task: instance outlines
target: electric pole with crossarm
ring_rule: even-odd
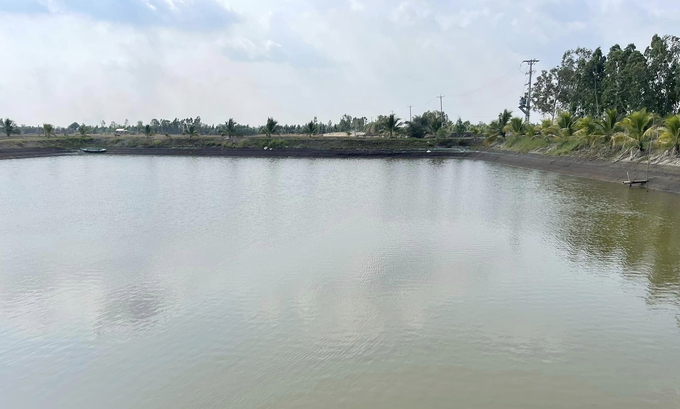
[[[442,127],[444,123],[443,116],[443,97],[444,99],[445,95],[438,95],[440,96],[436,97],[440,99],[440,117],[442,125]]]
[[[532,59],[528,60],[524,60],[523,63],[527,63],[529,66],[528,76],[529,76],[528,88],[528,92],[526,97],[521,97],[519,109],[526,115],[526,122],[530,123],[531,102],[532,86],[533,72],[534,74],[533,66],[540,61],[536,59]]]

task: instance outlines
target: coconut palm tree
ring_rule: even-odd
[[[545,137],[553,137],[557,135],[559,131],[553,120],[549,119],[545,119],[541,121],[540,129],[540,133]]]
[[[610,142],[613,136],[618,132],[619,128],[619,116],[618,112],[616,108],[607,109],[603,115],[596,123],[603,138],[606,143]]]
[[[504,131],[507,133],[510,133],[517,136],[523,134],[525,129],[524,128],[524,123],[523,119],[518,117],[513,117],[510,121],[505,127]]]
[[[190,124],[185,126],[184,134],[189,136],[188,137],[190,138],[194,136],[198,136],[199,134],[197,127],[193,124]]]
[[[665,119],[664,125],[661,129],[661,133],[659,137],[659,141],[673,146],[673,154],[680,155],[680,115],[672,115]]]
[[[2,131],[7,135],[5,136],[9,137],[13,134],[20,134],[20,130],[16,123],[12,120],[8,118],[5,118],[2,122]]]
[[[84,124],[80,124],[77,129],[78,133],[83,137],[87,136],[90,131],[91,131],[90,127],[89,127],[83,123]]]
[[[50,137],[55,135],[54,125],[45,123],[43,125],[43,130],[45,137],[49,138]]]
[[[428,128],[429,132],[433,135],[436,135],[443,126],[443,122],[439,116],[436,116],[430,120],[428,124]]]
[[[489,145],[498,141],[501,136],[499,124],[498,120],[492,120],[489,124],[484,133],[486,137],[484,142]]]
[[[535,137],[538,131],[536,126],[533,124],[529,123],[525,123],[524,126],[524,135],[531,138]]]
[[[577,131],[573,134],[583,140],[587,144],[592,147],[595,143],[602,135],[598,133],[599,129],[598,122],[590,116],[579,119],[575,126]]]
[[[651,134],[654,119],[654,115],[648,112],[647,112],[645,108],[630,114],[619,123],[624,132],[617,132],[612,139],[613,144],[634,144],[640,151],[644,150],[643,143]]]
[[[505,130],[512,117],[512,111],[508,111],[506,108],[504,111],[499,114],[498,120],[496,124],[497,128],[497,132],[503,137],[507,136],[506,135],[506,131]]]
[[[236,129],[237,123],[232,119],[234,118],[230,118],[229,120],[225,122],[225,124],[221,133],[222,136],[226,136],[230,138],[236,135]]]
[[[429,126],[427,118],[423,116],[416,116],[412,118],[412,120],[406,123],[406,127],[405,132],[407,137],[420,139],[425,138],[429,130]]]
[[[556,137],[559,132],[559,130],[552,119],[544,119],[538,127],[538,131],[546,138],[551,137]]]
[[[266,124],[263,129],[263,133],[268,137],[269,137],[274,134],[280,134],[280,128],[281,128],[277,121],[270,117],[269,117]]]
[[[558,114],[558,116],[556,120],[556,124],[561,134],[565,136],[572,136],[575,130],[576,118],[573,114],[567,111],[563,111]]]
[[[392,138],[394,134],[399,132],[401,128],[401,119],[395,116],[395,114],[391,114],[385,118],[384,126],[384,130],[389,133],[389,137]]]
[[[302,132],[310,137],[311,137],[318,132],[318,126],[314,121],[310,121],[310,122],[305,124],[302,129]]]

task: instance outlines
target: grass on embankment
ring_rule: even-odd
[[[629,145],[623,146],[612,146],[610,142],[598,141],[592,146],[582,139],[575,136],[568,137],[564,136],[549,138],[538,136],[531,137],[525,136],[508,136],[505,140],[501,139],[487,146],[494,150],[510,151],[520,153],[534,153],[549,156],[566,156],[590,159],[598,159],[616,162],[620,160],[638,162],[647,160],[650,146],[652,146],[651,163],[680,166],[680,157],[672,151],[672,146],[646,141],[644,145],[645,149],[641,151],[637,147]]]
[[[37,136],[24,136],[14,137],[10,139],[0,138],[0,149],[35,148],[52,148],[75,149],[92,146],[109,148],[122,147],[148,148],[195,149],[262,149],[266,147],[277,149],[302,149],[332,151],[395,151],[424,150],[436,148],[448,148],[456,146],[467,146],[474,142],[467,138],[425,139],[368,137],[354,138],[288,136],[260,137],[239,137],[228,139],[218,136],[198,136],[194,137],[178,136],[169,137],[156,135],[152,137],[138,136],[131,136],[119,137],[103,135],[81,137],[77,136],[64,136],[48,138]]]
[[[538,153],[551,156],[578,156],[601,157],[609,157],[617,152],[621,153],[620,149],[613,149],[608,145],[597,145],[592,147],[579,138],[571,137],[546,138],[538,136],[533,137],[523,136],[509,136],[504,140],[493,146],[500,149],[521,153]]]

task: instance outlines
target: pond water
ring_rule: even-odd
[[[0,161],[0,407],[7,408],[269,408],[567,408],[584,407],[659,408],[680,407],[680,196],[469,160],[260,159],[173,157],[78,156]]]

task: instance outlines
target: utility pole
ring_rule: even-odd
[[[597,92],[597,78],[594,78],[595,92],[596,113],[597,117],[599,117],[599,106]]]
[[[438,95],[440,96],[436,97],[440,99],[440,116],[442,127],[444,123],[443,118],[443,97],[444,99],[445,95]]]
[[[525,106],[520,108],[526,115],[526,123],[530,123],[531,102],[532,86],[532,82],[534,70],[533,69],[534,64],[538,63],[540,61],[536,59],[531,59],[529,60],[524,60],[523,63],[527,63],[529,66],[528,76],[529,74],[528,91],[527,98]]]
[[[408,106],[409,108],[409,122],[413,121],[412,120],[412,107],[414,106],[410,105]]]

